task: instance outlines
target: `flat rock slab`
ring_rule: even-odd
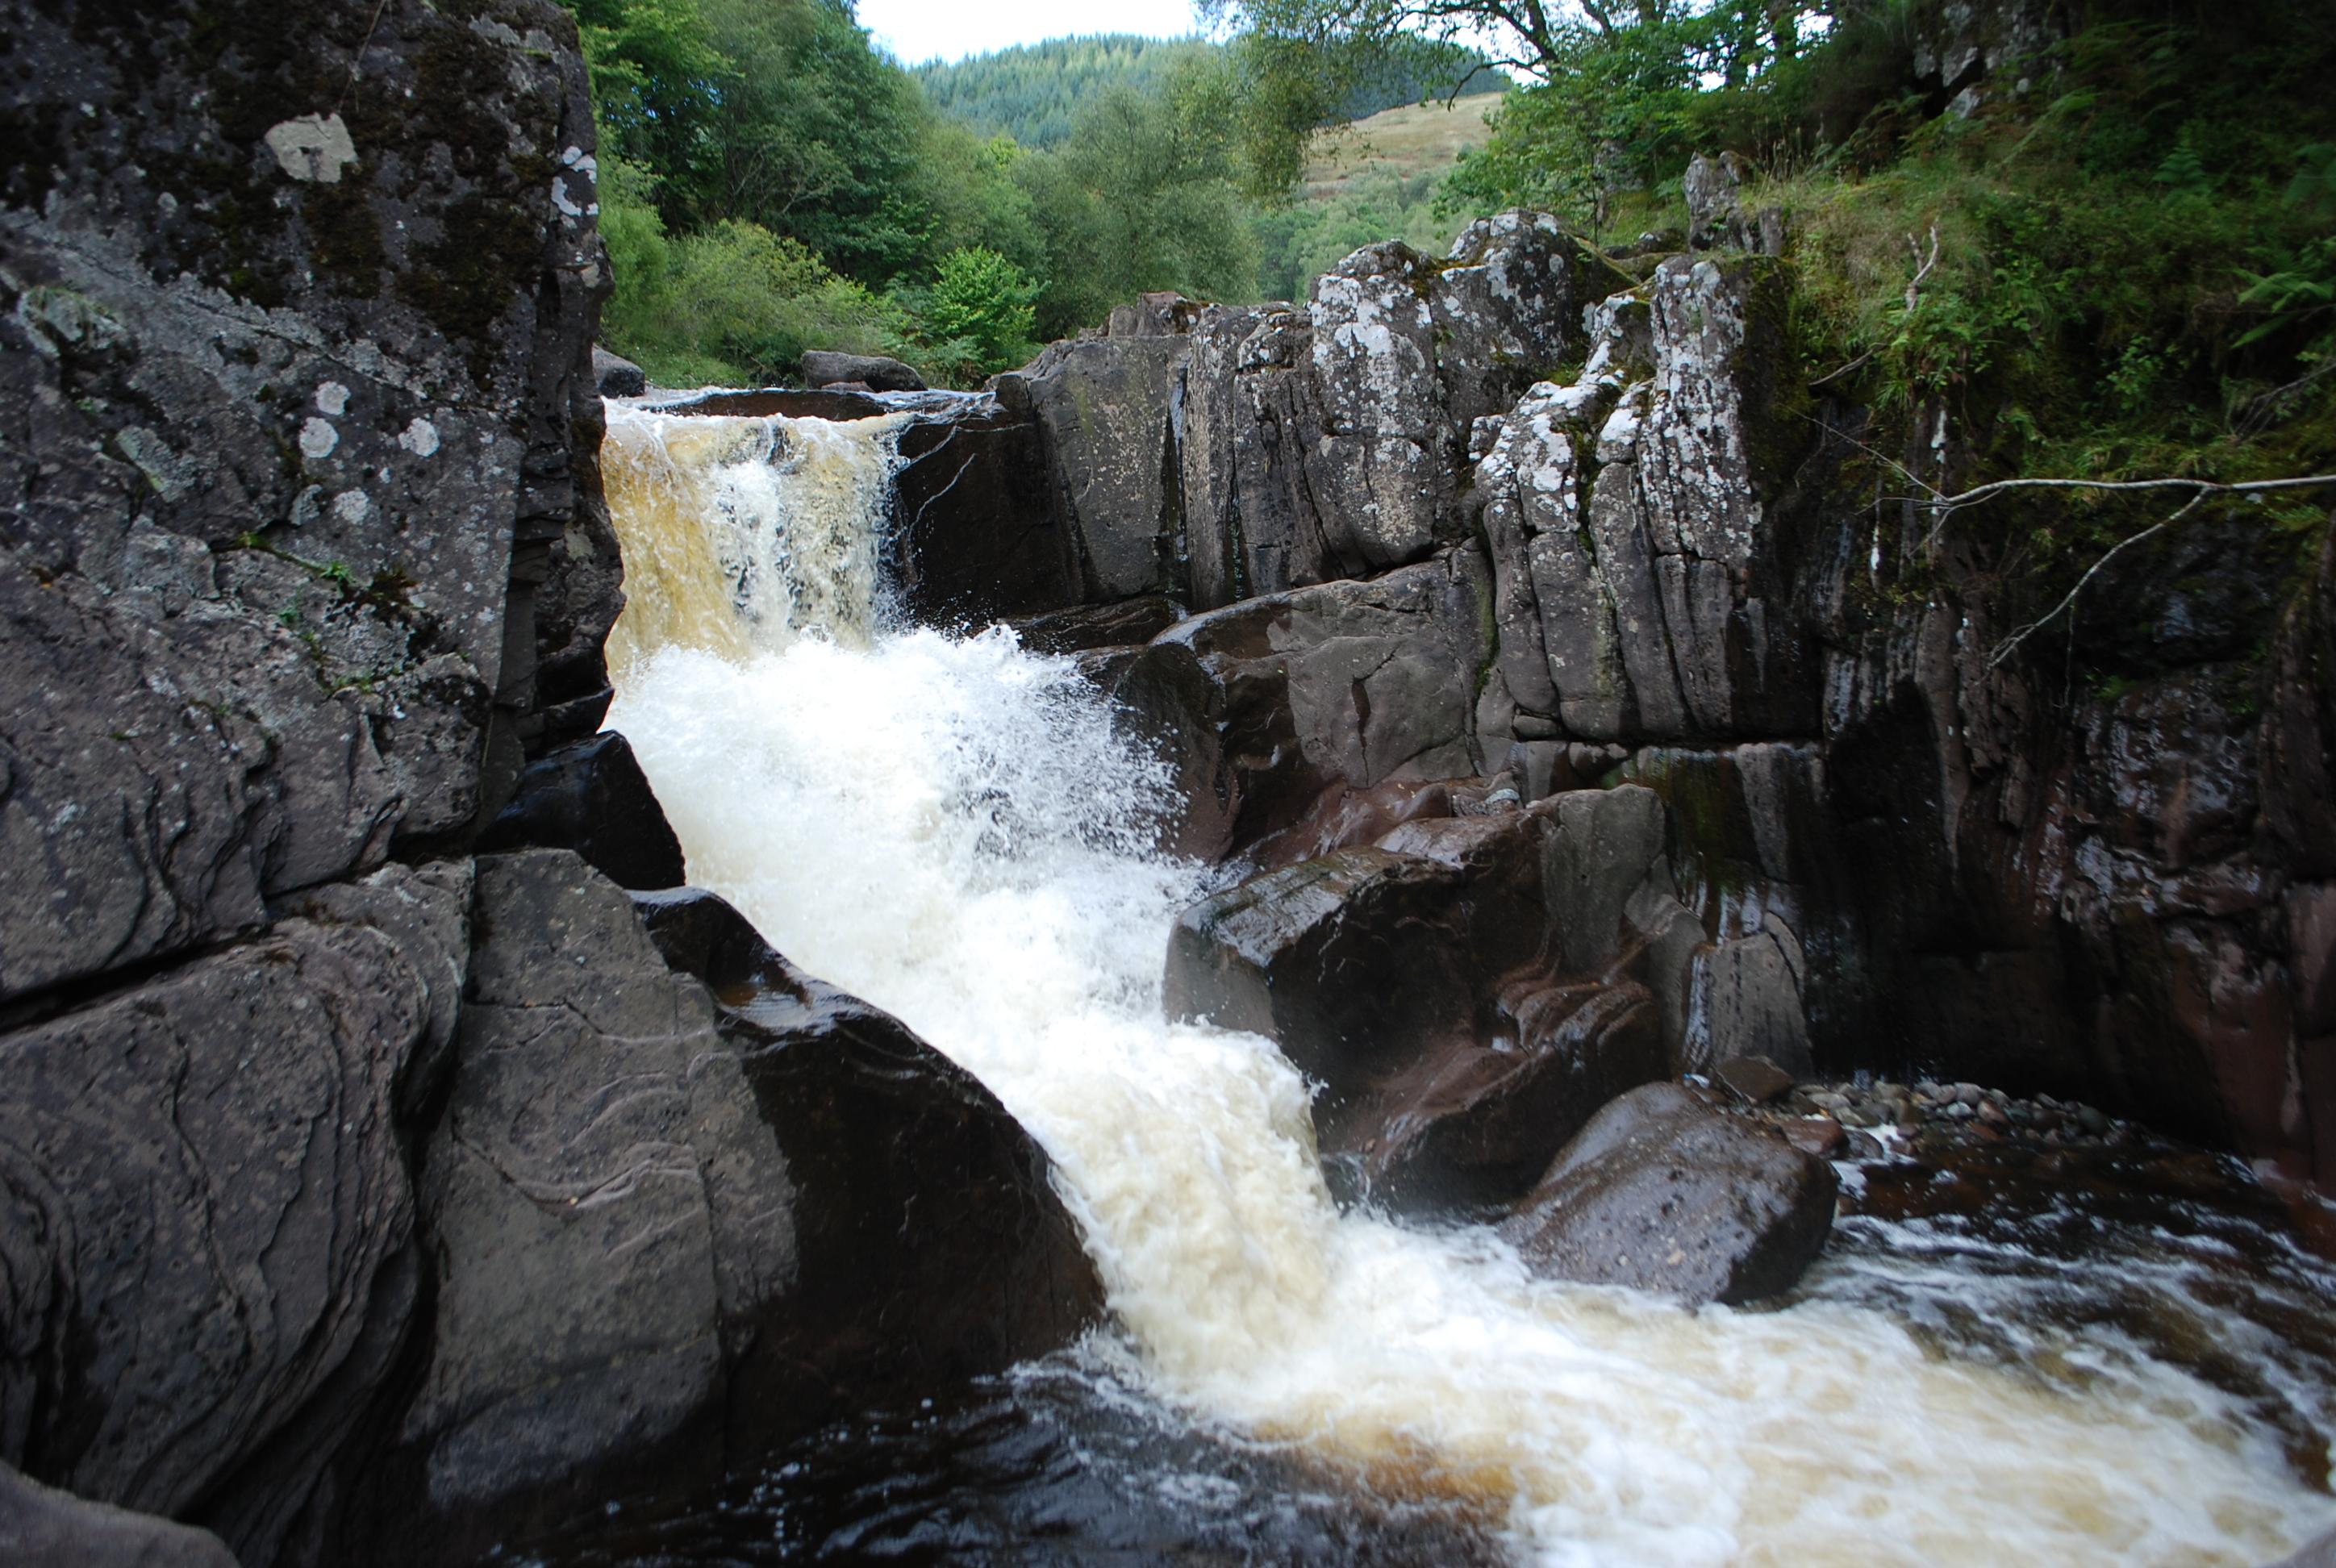
[[[1775,1101],[1789,1092],[1796,1083],[1793,1076],[1763,1057],[1746,1057],[1725,1061],[1716,1070],[1714,1076],[1724,1087],[1747,1104],[1758,1105]]]
[[[0,1464],[0,1559],[18,1568],[236,1568],[236,1560],[219,1539],[209,1532],[82,1498],[41,1485]]]
[[[1822,1249],[1833,1220],[1838,1181],[1829,1164],[1794,1147],[1767,1126],[1718,1113],[1678,1084],[1644,1085],[1611,1103],[1586,1125],[1501,1228],[1535,1272],[1557,1280],[1630,1286],[1699,1302],[1739,1303],[1778,1293],[1794,1284]]]

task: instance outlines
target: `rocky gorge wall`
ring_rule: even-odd
[[[610,697],[600,645],[621,605],[618,551],[599,493],[591,341],[608,282],[597,227],[592,115],[571,17],[547,0],[229,6],[19,0],[0,10],[0,1543],[58,1561],[362,1562],[459,1561],[609,1471],[715,1466],[849,1400],[1005,1364],[1062,1341],[1095,1312],[1098,1290],[1037,1149],[984,1090],[892,1020],[792,970],[716,900],[684,891],[681,856],[620,739],[592,740]],[[911,1127],[927,1164],[867,1167],[869,1123]]]
[[[1624,950],[1661,1024],[1646,1076],[1755,1053],[1835,1072],[1934,1073],[2095,1097],[2323,1184],[2336,1176],[2336,1052],[2331,1052],[2330,636],[2336,559],[2324,529],[2303,552],[2238,515],[2196,523],[2126,554],[2091,583],[2076,625],[2002,660],[2019,589],[1919,500],[1878,500],[1865,411],[1813,387],[1787,332],[1793,278],[1758,223],[1705,222],[1706,249],[1601,256],[1543,217],[1515,212],[1474,226],[1440,261],[1392,244],[1356,252],[1299,305],[1225,308],[1157,296],[992,385],[1046,459],[1066,599],[1163,608],[1149,644],[1063,616],[1027,623],[1046,647],[1075,648],[1180,769],[1189,804],[1178,847],[1262,870],[1374,842],[1405,821],[1566,801],[1578,789],[1643,784],[1662,802],[1661,828],[1595,914],[1570,906],[1552,872],[1541,911],[1576,979]],[[1965,461],[1946,432],[1905,460],[1951,491]],[[993,609],[977,570],[956,579],[971,619]],[[1552,819],[1535,854],[1581,857]],[[2080,658],[2120,672],[2088,686],[2062,678]],[[1502,981],[1486,970],[1468,1006],[1489,1007]]]

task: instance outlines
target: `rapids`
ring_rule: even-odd
[[[2302,1462],[2247,1389],[2217,1385],[2111,1322],[2039,1309],[2032,1278],[1916,1226],[1858,1221],[1786,1303],[1770,1310],[1684,1309],[1625,1291],[1537,1283],[1488,1231],[1418,1228],[1336,1209],[1315,1166],[1307,1085],[1265,1039],[1163,1021],[1158,989],[1168,926],[1211,874],[1148,849],[1165,773],[1115,737],[1105,701],[1065,660],[1029,655],[1002,628],[966,637],[899,625],[886,612],[880,564],[896,417],[853,423],[664,415],[612,403],[604,463],[626,563],[628,607],[609,646],[618,697],[608,722],[628,735],[687,853],[692,881],[727,896],[797,964],[892,1011],[984,1081],[1050,1153],[1147,1394],[1165,1409],[1294,1446],[1381,1493],[1463,1497],[1504,1532],[1521,1560],[1562,1563],[2263,1563],[2333,1524],[2325,1390],[2294,1393],[2320,1444]],[[2253,1329],[2206,1291],[2194,1291],[2201,1332],[2238,1339]],[[2050,1265],[2070,1290],[2110,1260]],[[2291,1265],[2305,1296],[2331,1283],[2307,1259]]]

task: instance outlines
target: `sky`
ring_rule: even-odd
[[[1190,0],[858,0],[858,21],[873,34],[875,42],[911,66],[933,59],[949,60],[1056,37],[1111,33],[1171,37],[1189,34],[1196,30]]]

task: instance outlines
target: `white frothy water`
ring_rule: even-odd
[[[692,881],[724,893],[799,965],[891,1010],[983,1079],[1044,1145],[1148,1375],[1168,1398],[1270,1437],[1293,1440],[1382,1485],[1478,1497],[1529,1557],[1553,1563],[2262,1563],[2336,1520],[2327,1495],[2301,1483],[2239,1402],[2107,1335],[2036,1326],[2020,1364],[1943,1355],[1888,1312],[1825,1296],[1826,1269],[1784,1310],[1684,1310],[1628,1292],[1534,1282],[1489,1232],[1425,1232],[1335,1210],[1315,1165],[1306,1086],[1268,1041],[1163,1021],[1158,985],[1169,926],[1203,874],[1144,849],[1164,778],[1115,739],[1101,700],[1066,661],[1027,655],[1002,630],[968,638],[881,628],[872,569],[882,487],[839,478],[888,468],[887,422],[810,429],[813,422],[662,419],[611,407],[608,469],[632,600],[614,648],[620,695],[609,724],[629,735],[688,854]],[[1904,1260],[1940,1293],[1976,1300],[1986,1281]],[[810,578],[834,588],[818,607],[795,586]],[[774,452],[793,478],[758,479]]]

